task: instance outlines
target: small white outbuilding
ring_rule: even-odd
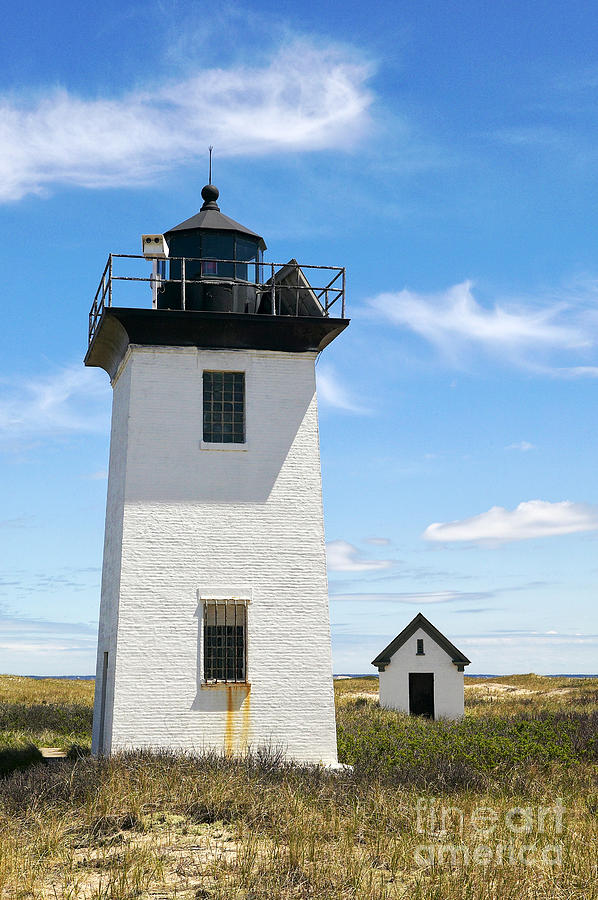
[[[378,668],[380,705],[414,715],[422,715],[433,719],[441,717],[455,719],[462,717],[464,712],[464,668],[471,661],[422,615],[418,613],[414,618],[371,663]]]

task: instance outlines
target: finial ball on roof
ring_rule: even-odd
[[[203,199],[206,203],[211,202],[216,202],[219,196],[219,191],[217,187],[211,184],[207,184],[202,188],[201,195]]]

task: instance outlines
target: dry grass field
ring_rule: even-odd
[[[275,900],[395,900],[598,900],[598,679],[552,679],[530,675],[466,680],[466,718],[460,723],[430,722],[379,709],[376,678],[336,681],[339,753],[353,768],[337,772],[287,765],[272,752],[238,761],[215,756],[195,758],[172,754],[128,754],[101,761],[88,755],[93,683],[0,676],[0,900],[128,900],[148,898]],[[71,750],[69,759],[41,762],[36,747],[58,746]]]

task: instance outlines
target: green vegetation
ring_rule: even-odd
[[[458,786],[482,784],[488,772],[493,772],[495,776],[506,774],[515,766],[544,765],[554,762],[565,765],[598,760],[598,713],[526,713],[513,716],[466,717],[462,722],[439,721],[433,722],[381,709],[366,702],[339,709],[338,722],[339,757],[363,771],[375,774],[394,774],[410,783],[430,784],[435,782],[442,788],[454,783]]]
[[[0,675],[0,701],[7,703],[23,703],[29,705],[63,704],[70,705],[81,704],[88,707],[92,707],[94,694],[94,680],[78,680],[51,678],[30,678],[21,676],[5,675]]]
[[[0,752],[7,760],[6,751],[10,749],[23,749],[30,745],[38,747],[55,747],[69,750],[73,745],[90,748],[94,681],[76,681],[46,678],[38,679],[1,675],[0,680]]]
[[[197,759],[175,754],[132,753],[101,760],[73,751],[71,759],[40,763],[34,746],[52,735],[51,746],[88,745],[92,687],[89,683],[0,678],[2,745],[18,755],[20,768],[0,779],[0,900],[125,900],[159,898],[230,900],[396,900],[598,900],[598,876],[595,851],[598,834],[598,679],[547,679],[536,676],[513,676],[487,681],[467,680],[467,716],[461,723],[430,722],[379,709],[376,702],[377,679],[348,679],[336,682],[340,755],[355,768],[338,772],[288,765],[271,753],[238,761],[211,754]],[[483,808],[496,818],[489,835],[472,824]],[[562,797],[562,830],[553,804]]]

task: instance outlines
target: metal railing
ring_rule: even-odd
[[[180,309],[187,310],[187,290],[189,285],[218,282],[254,286],[257,300],[267,296],[269,300],[269,311],[259,310],[266,315],[300,316],[309,314],[301,310],[310,303],[318,314],[327,317],[334,306],[340,311],[340,318],[345,318],[345,267],[302,265],[293,260],[283,264],[270,262],[190,257],[170,257],[163,262],[180,277],[169,277],[155,273],[145,276],[115,274],[115,260],[142,260],[146,263],[153,263],[152,258],[131,254],[110,254],[105,267],[89,313],[89,345],[94,338],[105,307],[126,305],[119,303],[113,304],[113,282],[146,282],[154,289],[176,284],[180,284]],[[190,268],[195,273],[189,278],[189,264],[196,264]],[[255,275],[255,280],[247,277],[250,273]],[[246,277],[239,277],[239,272]]]

